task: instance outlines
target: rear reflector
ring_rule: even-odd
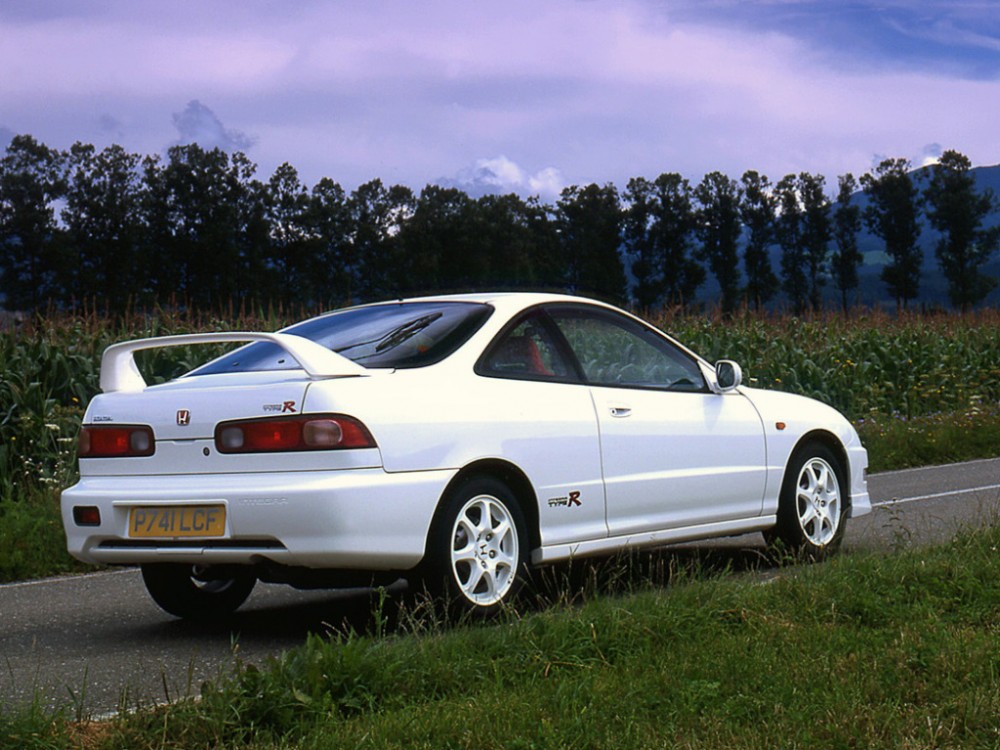
[[[215,444],[220,453],[246,453],[335,450],[377,447],[376,443],[365,426],[356,419],[343,415],[333,414],[329,415],[308,415],[288,418],[282,417],[220,423],[215,429]]]
[[[77,526],[100,526],[101,520],[99,508],[95,506],[73,506],[73,515],[74,521]]]
[[[78,439],[78,458],[134,457],[152,456],[155,450],[155,443],[152,429],[147,426],[123,425],[108,425],[106,426],[85,426],[81,429]]]

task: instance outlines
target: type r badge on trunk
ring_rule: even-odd
[[[178,426],[188,426],[190,423],[190,410],[182,409],[177,411],[176,417],[176,421]]]

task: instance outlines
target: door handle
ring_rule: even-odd
[[[611,407],[610,412],[612,417],[620,418],[629,417],[632,411],[630,407],[620,406],[615,407]]]

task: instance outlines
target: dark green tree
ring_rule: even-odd
[[[400,296],[411,284],[407,276],[408,269],[400,250],[399,234],[403,225],[413,212],[414,198],[411,189],[398,185],[386,188],[378,178],[360,186],[352,192],[348,200],[349,234],[353,254],[357,261],[357,276],[355,284],[359,298],[368,301],[383,298]]]
[[[722,313],[728,315],[735,311],[739,303],[741,293],[738,248],[741,231],[740,213],[741,191],[737,182],[717,171],[706,175],[694,190],[694,195],[699,205],[696,211],[696,232],[701,242],[703,256],[720,287]]]
[[[626,256],[629,260],[631,274],[635,282],[633,293],[636,304],[642,309],[648,309],[660,303],[664,289],[664,281],[662,265],[659,260],[653,228],[655,221],[653,214],[653,184],[645,178],[631,178],[628,183],[623,197],[627,206],[624,213],[623,224],[623,237]]]
[[[885,250],[890,260],[881,273],[881,278],[896,301],[898,309],[906,309],[910,300],[917,298],[923,257],[917,242],[921,231],[919,223],[920,194],[909,173],[911,165],[906,159],[885,159],[872,172],[861,176],[861,184],[870,202],[863,215],[865,223],[869,230],[884,241]]]
[[[143,186],[140,155],[126,152],[121,146],[112,145],[99,152],[91,145],[78,143],[71,147],[68,158],[68,175],[65,207],[61,215],[67,233],[68,247],[76,261],[69,266],[74,270],[60,284],[66,297],[82,301],[91,298],[98,299],[111,313],[120,314],[131,304],[143,304],[147,285],[139,261],[143,251]]]
[[[610,183],[604,186],[593,184],[584,187],[572,186],[562,190],[556,209],[556,219],[566,275],[564,282],[569,291],[592,295],[608,301],[624,304],[626,296],[626,282],[623,263],[620,253],[622,214],[617,189]]]
[[[982,268],[1000,246],[1000,226],[984,228],[984,222],[998,207],[994,194],[988,190],[981,193],[977,191],[969,159],[957,151],[947,150],[932,168],[929,183],[924,191],[928,221],[940,234],[935,250],[942,271],[948,282],[949,296],[952,305],[964,311],[981,302],[997,284],[997,280],[983,273]]]
[[[858,184],[851,172],[838,177],[838,194],[833,216],[835,248],[831,260],[831,274],[835,288],[840,292],[842,310],[847,313],[849,309],[849,294],[859,286],[858,269],[864,259],[858,248],[858,234],[861,228],[861,208],[852,202],[852,197],[858,189]]]
[[[524,217],[527,233],[532,251],[530,264],[533,278],[530,286],[546,289],[561,289],[567,274],[563,254],[557,213],[551,205],[542,203],[536,195],[526,200]]]
[[[324,288],[320,298],[326,306],[352,302],[355,293],[354,282],[357,262],[350,239],[350,214],[346,192],[339,184],[328,178],[322,178],[312,189],[308,214],[308,226],[315,243],[314,258],[317,277]]]
[[[776,238],[781,248],[781,265],[782,287],[791,305],[795,315],[801,315],[806,311],[809,295],[809,285],[806,270],[806,255],[802,234],[803,214],[798,191],[798,178],[793,173],[781,179],[775,187],[775,193],[778,203],[776,226]]]
[[[266,269],[259,259],[266,258],[270,240],[270,228],[266,218],[266,186],[254,178],[258,166],[242,152],[231,153],[226,178],[227,195],[232,204],[227,211],[220,214],[220,231],[225,232],[227,226],[235,227],[235,236],[226,237],[226,256],[231,264],[222,271],[229,276],[219,299],[219,305],[231,305],[237,302],[282,299],[281,295],[272,294],[267,283]]]
[[[675,173],[663,173],[653,183],[640,177],[630,181],[624,197],[630,206],[625,213],[624,230],[625,248],[632,262],[631,271],[636,281],[635,298],[640,307],[648,308],[665,302],[682,305],[692,301],[697,289],[704,280],[705,272],[701,265],[691,257],[695,224],[691,188],[687,180]]]
[[[219,149],[205,150],[195,144],[171,147],[165,165],[158,160],[146,160],[145,172],[149,198],[147,203],[153,283],[161,301],[177,300],[204,309],[218,309],[240,298],[240,280],[246,276],[244,269],[245,254],[239,238],[245,226],[246,211],[241,210],[247,199],[249,181],[255,168],[243,154],[230,155]]]
[[[489,194],[477,199],[472,230],[473,238],[486,262],[483,269],[488,273],[477,280],[478,285],[512,289],[537,287],[544,283],[548,265],[556,254],[556,236],[547,219],[546,213],[536,200],[525,201],[516,194],[498,195]]]
[[[422,190],[415,203],[412,214],[402,228],[399,236],[405,268],[406,293],[417,293],[441,290],[455,291],[473,288],[489,275],[489,260],[473,233],[476,205],[464,191],[429,184]]]
[[[267,216],[268,208],[268,186],[252,177],[257,168],[242,153],[238,152],[232,157],[238,169],[243,186],[240,192],[240,200],[237,206],[237,222],[241,231],[236,239],[238,262],[234,270],[235,300],[243,307],[262,307],[288,297],[274,290],[269,267],[270,260],[273,255],[271,229]]]
[[[308,189],[300,181],[297,170],[288,163],[283,163],[275,171],[267,183],[265,194],[265,220],[269,228],[269,251],[266,264],[268,275],[276,283],[271,287],[278,291],[280,300],[286,303],[298,303],[308,307],[316,306],[321,295],[324,279],[318,277],[314,262],[316,247],[309,224],[310,199]]]
[[[0,164],[0,286],[6,295],[7,309],[36,310],[58,293],[56,283],[62,264],[59,251],[61,235],[55,219],[55,204],[65,194],[64,156],[27,135],[17,135],[12,139]]]
[[[829,200],[825,194],[825,177],[801,172],[797,180],[798,191],[801,204],[801,240],[804,251],[809,303],[814,311],[820,310],[822,305],[822,290],[828,270],[829,246],[832,235]]]
[[[767,177],[751,170],[744,173],[741,179],[742,187],[742,200],[740,206],[740,216],[746,232],[746,244],[744,248],[744,268],[747,279],[745,294],[747,301],[755,310],[759,310],[773,298],[779,287],[779,282],[772,268],[769,250],[775,239],[775,224],[777,201],[773,193],[771,184]]]

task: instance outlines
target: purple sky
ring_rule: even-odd
[[[676,171],[695,181],[714,169],[735,177],[753,168],[776,180],[790,172],[821,172],[833,185],[837,174],[866,172],[880,157],[905,157],[917,165],[944,148],[956,148],[978,165],[1000,163],[1000,17],[996,2],[869,0],[695,0],[446,2],[203,0],[143,1],[6,0],[0,8],[0,142],[25,132],[62,149],[79,140],[101,147],[115,142],[142,154],[163,153],[171,144],[191,142],[246,150],[264,180],[285,160],[297,168],[306,185],[330,176],[349,190],[374,177],[419,188],[434,181],[475,190],[491,184],[552,200],[564,185],[611,181],[623,188],[629,178]]]

